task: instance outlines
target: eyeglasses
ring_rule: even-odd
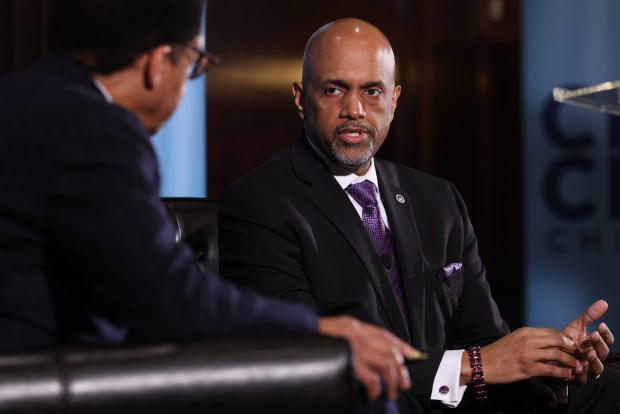
[[[196,53],[196,57],[192,66],[190,71],[188,68],[188,79],[194,79],[202,75],[214,66],[220,62],[220,59],[214,55],[193,45],[182,45]]]

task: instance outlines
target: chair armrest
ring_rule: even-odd
[[[64,349],[54,351],[0,356],[0,413],[33,413],[42,414],[55,413],[88,414],[107,413],[121,414],[150,413],[280,413],[353,413],[356,394],[356,385],[349,346],[345,340],[315,335],[215,340],[183,345],[126,346],[99,348]]]

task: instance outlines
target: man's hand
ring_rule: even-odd
[[[614,340],[613,335],[607,326],[603,323],[599,324],[598,329],[590,334],[587,331],[587,326],[603,316],[606,312],[608,308],[607,302],[599,300],[594,303],[583,313],[577,318],[564,327],[562,331],[574,340],[578,346],[578,350],[576,354],[579,360],[579,364],[575,367],[575,377],[578,382],[582,383],[586,383],[589,377],[594,378],[598,377],[603,371],[603,362],[607,357],[609,353],[609,346],[613,344]]]
[[[416,350],[390,333],[373,325],[367,324],[348,316],[340,317],[325,317],[319,319],[319,332],[326,335],[346,338],[349,342],[353,353],[356,376],[366,389],[369,400],[377,399],[382,391],[381,378],[388,399],[397,399],[398,389],[405,390],[411,386],[409,375],[404,363],[404,358],[416,354]]]
[[[484,372],[485,382],[493,384],[511,383],[535,376],[551,377],[565,380],[571,377],[574,368],[578,366],[578,360],[573,356],[578,350],[577,344],[563,332],[557,330],[544,328],[520,328],[491,344],[481,348],[481,358]],[[461,385],[469,382],[471,374],[467,353],[463,353],[461,369]]]

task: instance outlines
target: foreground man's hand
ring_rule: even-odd
[[[602,300],[598,300],[588,307],[588,309],[565,327],[561,330],[575,341],[579,348],[576,354],[579,362],[575,369],[574,376],[577,381],[582,384],[587,382],[589,378],[597,378],[603,371],[603,362],[607,357],[609,353],[609,346],[613,344],[614,340],[613,335],[607,326],[603,323],[599,324],[597,331],[590,333],[587,332],[587,326],[603,316],[606,312],[608,308],[608,303]]]
[[[353,353],[356,376],[366,389],[369,400],[377,399],[382,392],[381,379],[388,399],[397,399],[398,389],[405,390],[410,387],[411,383],[407,369],[404,364],[405,357],[418,353],[415,349],[392,334],[383,329],[367,324],[348,316],[319,318],[319,332],[326,335],[346,338],[349,342]]]

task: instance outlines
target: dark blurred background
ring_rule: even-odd
[[[465,199],[479,239],[480,253],[487,268],[492,290],[504,317],[513,329],[523,323],[523,288],[520,99],[521,3],[517,0],[365,0],[259,1],[224,0],[209,2],[206,24],[208,49],[222,59],[222,63],[210,72],[207,79],[207,114],[208,198],[217,199],[229,183],[260,164],[272,153],[291,144],[302,126],[293,106],[291,90],[292,82],[301,78],[301,59],[306,40],[322,24],[341,17],[358,17],[379,27],[391,41],[397,57],[398,78],[403,89],[389,137],[381,149],[379,156],[443,177],[455,183]],[[0,76],[31,63],[45,49],[48,0],[0,0]]]

